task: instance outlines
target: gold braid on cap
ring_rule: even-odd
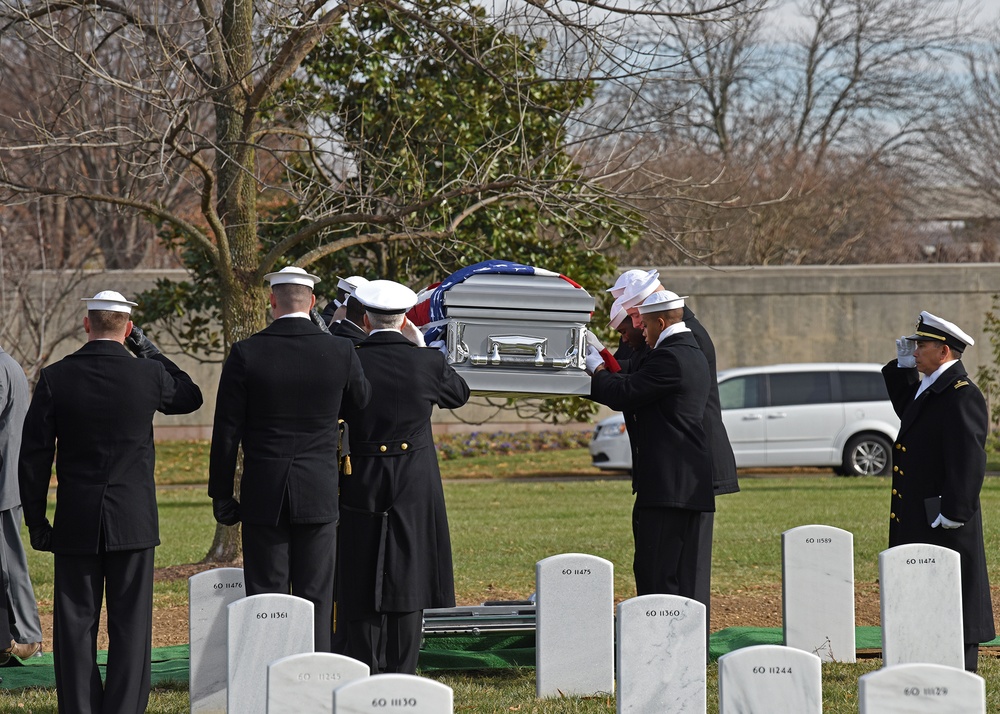
[[[946,341],[946,337],[925,332],[924,332],[918,330],[915,334],[918,336],[925,337],[941,341]]]

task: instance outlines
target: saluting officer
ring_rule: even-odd
[[[357,346],[357,353],[372,385],[372,399],[368,409],[349,409],[344,413],[351,429],[352,473],[341,480],[341,556],[338,566],[338,640],[343,635],[343,653],[369,665],[372,674],[383,672],[415,673],[422,631],[422,610],[455,605],[451,547],[442,486],[430,422],[433,407],[458,408],[469,399],[469,387],[438,350],[417,346],[420,340],[404,315],[416,302],[416,295],[408,288],[392,281],[376,280],[358,288],[354,296],[366,307],[365,326],[371,334]]]
[[[323,308],[322,317],[328,326],[332,330],[336,324],[342,322],[346,315],[346,308],[349,298],[359,286],[365,284],[369,281],[361,276],[356,275],[345,278],[338,278],[335,297]],[[361,327],[360,323],[356,323],[356,327]]]
[[[902,422],[893,453],[893,471],[889,535],[889,547],[911,543],[925,543],[951,548],[961,555],[961,566],[966,670],[977,670],[978,644],[996,637],[983,539],[982,517],[979,496],[985,474],[986,456],[984,448],[988,429],[988,410],[982,393],[971,381],[960,358],[973,339],[953,323],[925,311],[920,313],[915,334],[896,340],[897,357],[881,370],[893,405]]]
[[[79,350],[42,370],[25,419],[20,455],[19,478],[24,517],[33,549],[54,552],[54,664],[60,714],[140,714],[146,710],[150,688],[154,548],[159,542],[154,476],[155,455],[152,424],[154,413],[177,414],[191,413],[202,405],[202,393],[189,377],[156,348],[129,319],[133,303],[114,291],[103,291],[86,300],[88,313],[82,322],[89,341]],[[101,680],[96,658],[97,636],[102,599],[106,601],[109,643],[105,684]],[[57,483],[54,525],[46,518],[46,502],[54,457]]]
[[[365,310],[359,300],[351,294],[345,298],[343,319],[331,325],[331,334],[349,339],[356,345],[367,338],[367,333],[363,327]]]
[[[270,302],[274,320],[266,329],[233,345],[220,377],[210,456],[209,490],[217,521],[226,525],[243,522],[244,577],[248,596],[264,593],[294,594],[314,603],[314,643],[316,651],[331,651],[338,502],[338,418],[344,405],[362,409],[369,402],[370,388],[351,342],[323,331],[308,318],[315,301],[313,287],[320,279],[295,266],[264,276],[271,284]],[[238,504],[234,497],[234,477],[239,445],[243,445],[244,467]]]

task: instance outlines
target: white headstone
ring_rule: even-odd
[[[453,694],[451,688],[436,681],[416,676],[403,674],[379,674],[342,685],[333,691],[333,714],[451,714],[453,710]]]
[[[860,714],[986,714],[985,680],[976,674],[959,669],[936,664],[913,663],[892,665],[859,677],[859,694]]]
[[[960,557],[958,553],[950,549],[926,544],[907,544],[888,549],[879,554],[880,595],[883,660],[884,665],[921,662],[944,665],[964,669],[964,649]]]
[[[827,662],[856,662],[853,535],[848,531],[826,525],[807,525],[787,530],[782,534],[783,610],[784,645],[814,653]]]
[[[192,714],[225,714],[227,705],[227,606],[232,602],[245,596],[243,568],[218,568],[197,574],[189,578],[189,680],[190,710]]]
[[[617,608],[617,714],[628,712],[706,712],[706,639],[705,606],[695,600],[678,596],[653,594],[632,598],[619,604]]]
[[[769,714],[822,714],[821,660],[817,655],[797,649],[778,645],[758,645],[737,650],[719,657],[719,686],[720,714],[738,714],[762,712]]]
[[[614,691],[614,592],[612,563],[599,557],[582,554],[562,554],[543,559],[536,564],[536,691],[538,697],[565,696],[585,696]]]
[[[259,594],[236,601],[228,606],[228,711],[232,714],[266,714],[266,700],[267,667],[269,663],[289,655],[314,651],[313,604],[305,599],[283,594]]]
[[[267,714],[332,714],[332,693],[335,688],[354,680],[368,677],[370,673],[368,665],[343,655],[319,652],[290,655],[272,662],[267,666]]]

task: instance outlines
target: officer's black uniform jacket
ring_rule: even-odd
[[[276,526],[286,505],[290,523],[332,523],[338,520],[338,470],[337,466],[338,420],[343,404],[361,408],[368,404],[371,390],[351,341],[325,333],[308,319],[289,317],[275,320],[270,326],[247,339],[234,344],[223,367],[218,391],[210,458],[209,495],[213,498],[232,498],[238,446],[243,443],[244,469],[241,483],[240,510],[243,523]]]
[[[703,422],[710,386],[708,362],[690,331],[669,336],[646,355],[632,372],[614,374],[602,369],[593,376],[590,398],[614,409],[630,411],[634,415],[628,431],[633,444],[633,487],[636,492],[636,505],[680,508],[699,511],[715,511],[712,478],[712,462]]]
[[[705,412],[704,425],[713,462],[713,482],[716,495],[738,492],[739,488],[734,453],[722,417],[718,383],[715,347],[708,332],[689,308],[684,306],[683,321],[693,334],[709,365],[711,384]]]
[[[152,424],[154,413],[181,414],[193,412],[202,405],[202,394],[189,376],[162,354],[142,359],[135,358],[120,342],[96,339],[42,371],[25,419],[19,462],[19,480],[25,521],[29,527],[43,525],[53,458],[58,482],[51,546],[53,552],[68,555],[97,553],[102,539],[106,551],[141,550],[160,544],[154,479],[155,455]]]
[[[622,372],[628,373],[637,368],[645,356],[649,353],[650,349],[644,342],[640,349],[635,349],[622,339],[617,350],[614,355],[620,366]],[[635,424],[635,413],[630,409],[622,409],[622,414],[629,436],[630,449],[633,465],[636,460],[637,440],[631,436],[638,430]]]
[[[899,368],[894,359],[881,370],[894,408],[902,421],[893,452],[893,475],[889,523],[889,547],[911,543],[927,543],[951,548],[961,554],[965,641],[969,643],[990,641],[995,635],[984,547],[979,495],[984,480],[986,459],[984,448],[988,427],[988,411],[983,395],[971,381],[961,360],[952,365],[918,398],[913,399],[920,381],[916,368]],[[946,518],[966,524],[958,529],[929,528],[924,499],[941,496],[941,512]]]
[[[451,547],[444,498],[430,421],[433,407],[457,408],[469,400],[469,387],[438,350],[417,347],[396,331],[378,331],[359,344],[356,351],[372,386],[372,399],[367,409],[348,408],[343,415],[350,425],[352,473],[341,480],[340,557],[338,561],[338,606],[345,619],[361,619],[375,612],[407,612],[455,605]]]
[[[708,332],[689,308],[684,306],[683,321],[690,330],[705,356],[709,366],[711,383],[704,416],[704,426],[713,462],[713,482],[716,495],[739,492],[739,488],[735,459],[725,426],[722,419],[720,398],[718,388],[715,346]],[[636,369],[649,350],[634,350],[622,340],[615,355],[625,373]],[[633,416],[629,410],[622,410],[631,437]],[[633,445],[633,463],[635,454]]]

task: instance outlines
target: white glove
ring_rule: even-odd
[[[401,334],[420,348],[426,346],[422,332],[406,317],[400,329]]]
[[[932,528],[936,528],[940,526],[945,529],[956,529],[965,525],[964,523],[953,521],[944,516],[940,513],[931,525]]]
[[[585,358],[585,364],[587,373],[593,375],[599,366],[604,365],[604,360],[598,350],[592,346],[588,346]]]
[[[427,346],[436,349],[440,350],[447,358],[448,355],[448,350],[446,341],[442,340],[435,340],[427,344]]]
[[[599,352],[606,349],[599,339],[591,332],[588,329],[586,332],[586,341],[588,346],[594,348]]]
[[[916,342],[903,337],[895,339],[897,356],[897,365],[902,368],[914,368],[916,365],[913,353],[916,346]]]

